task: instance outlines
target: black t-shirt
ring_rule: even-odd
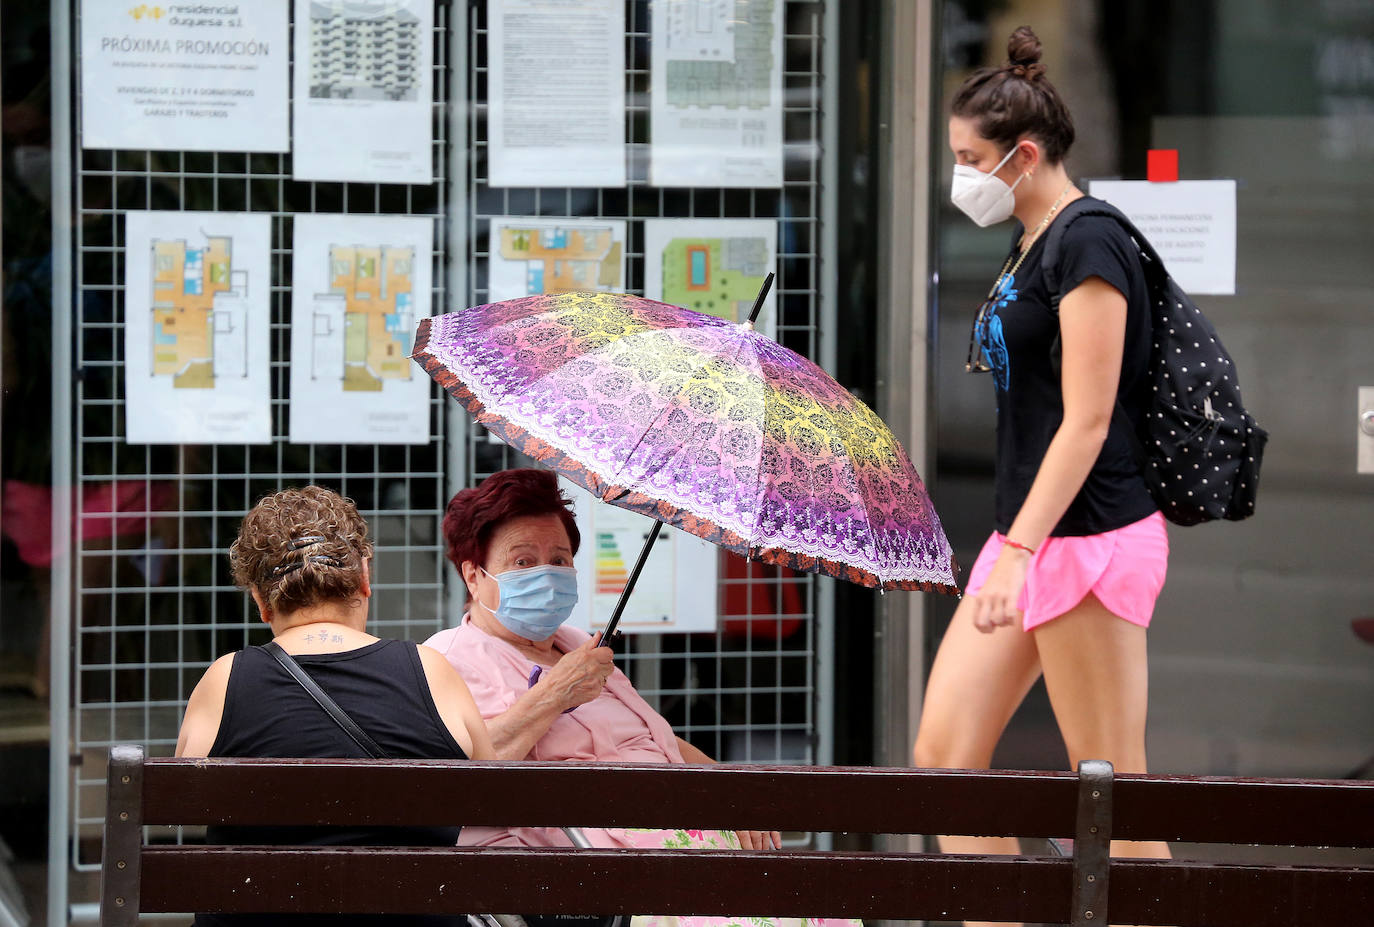
[[[997,453],[995,514],[998,531],[1007,532],[1023,504],[1045,454],[1064,414],[1058,360],[1052,358],[1059,332],[1059,317],[1052,307],[1041,264],[1047,232],[1040,235],[1013,276],[1001,283],[980,329],[980,341],[991,365],[997,400]],[[1150,325],[1147,287],[1135,245],[1117,221],[1105,216],[1083,216],[1073,221],[1060,240],[1060,293],[1066,295],[1091,276],[1100,277],[1128,298],[1122,370],[1117,397],[1132,422],[1145,415],[1145,375],[1150,353]],[[1139,472],[1132,439],[1119,415],[1114,415],[1105,444],[1084,484],[1050,536],[1081,536],[1101,533],[1128,525],[1158,510]]]

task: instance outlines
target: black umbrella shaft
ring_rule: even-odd
[[[755,322],[761,310],[767,295],[770,289],[775,276],[774,272],[769,271],[762,285],[751,312],[748,318],[750,324]]]
[[[655,520],[653,527],[647,537],[638,558],[631,571],[610,619],[602,635],[601,646],[610,646],[609,642],[617,626],[623,611],[646,562],[652,547],[656,540],[663,526],[661,521]]]

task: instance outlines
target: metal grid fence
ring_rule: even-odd
[[[288,154],[267,154],[83,150],[80,141],[80,92],[76,104],[73,345],[76,365],[69,400],[74,415],[75,553],[72,629],[75,653],[72,737],[76,766],[71,821],[76,869],[95,869],[98,863],[97,837],[104,813],[104,772],[107,749],[114,742],[143,742],[153,755],[172,753],[185,700],[209,663],[219,655],[271,638],[246,596],[233,587],[225,554],[242,517],[260,496],[281,488],[318,482],[353,498],[376,536],[371,629],[380,635],[423,639],[444,625],[444,562],[437,524],[445,495],[446,407],[438,391],[431,392],[431,441],[413,446],[287,444],[292,283],[292,216],[308,212],[426,216],[435,219],[433,305],[448,305],[446,265],[453,248],[446,206],[449,106],[449,6],[439,5],[433,31],[435,183],[418,186],[294,181]],[[147,209],[267,213],[271,218],[271,347],[272,443],[265,445],[132,445],[125,442],[124,319],[137,308],[124,305],[125,215]],[[96,499],[116,485],[135,500],[117,515]]]
[[[627,181],[626,188],[495,188],[487,185],[487,4],[470,4],[468,105],[467,264],[470,304],[487,302],[488,235],[493,217],[595,218],[627,221],[627,292],[644,294],[645,259],[642,220],[654,218],[765,218],[778,222],[778,341],[820,362],[821,271],[822,163],[822,48],[825,19],[824,2],[785,2],[783,11],[784,183],[781,189],[661,188],[648,185],[650,114],[650,1],[627,0],[625,13]],[[619,661],[642,695],[662,713],[680,735],[719,760],[811,763],[817,758],[817,583],[813,577],[752,565],[748,575],[741,559],[722,553],[718,612],[723,618],[717,633],[646,635],[630,638]],[[506,445],[490,443],[482,429],[472,428],[458,448],[465,456],[462,469],[469,486],[497,470],[529,463]]]
[[[629,183],[626,189],[493,189],[485,184],[485,3],[437,4],[434,33],[435,181],[424,186],[293,181],[288,155],[82,150],[80,136],[81,93],[75,93],[73,284],[75,309],[69,320],[75,367],[68,394],[53,396],[72,410],[75,543],[71,625],[75,653],[71,737],[75,775],[68,820],[76,870],[97,869],[107,747],[114,742],[144,742],[152,754],[171,754],[185,700],[215,656],[267,639],[268,631],[230,580],[225,553],[243,514],[263,493],[316,481],[354,497],[377,538],[372,629],[383,635],[422,639],[461,613],[461,586],[443,560],[438,518],[448,494],[497,470],[527,463],[510,449],[490,443],[436,388],[431,394],[431,442],[425,446],[292,445],[287,443],[293,214],[334,212],[423,216],[435,219],[433,303],[437,310],[485,302],[487,227],[493,215],[593,216],[628,220],[628,289],[643,292],[642,219],[654,217],[768,218],[778,220],[778,339],[803,354],[821,360],[822,99],[823,3],[788,0],[784,7],[785,181],[781,190],[659,189],[647,186],[649,0],[627,0],[626,14]],[[124,439],[124,216],[142,209],[248,211],[272,216],[271,361],[273,441],[270,445],[130,446]],[[726,620],[716,633],[631,638],[621,664],[681,735],[721,760],[807,762],[817,760],[818,583],[812,578],[722,563],[720,601]],[[112,483],[136,492],[145,502],[115,514],[87,503]],[[71,3],[73,35],[80,37],[79,3]]]

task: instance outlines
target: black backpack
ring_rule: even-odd
[[[1153,341],[1147,376],[1151,392],[1145,419],[1127,430],[1137,438],[1137,455],[1147,487],[1166,519],[1185,526],[1217,519],[1241,520],[1254,513],[1261,457],[1269,435],[1243,407],[1235,365],[1209,321],[1169,275],[1159,255],[1125,215],[1105,202],[1085,197],[1070,203],[1048,230],[1042,260],[1043,273],[1053,308],[1057,311],[1060,298],[1057,275],[1060,241],[1071,222],[1084,215],[1110,216],[1122,225],[1137,246],[1150,300]],[[1118,401],[1114,415],[1123,420],[1126,412]]]

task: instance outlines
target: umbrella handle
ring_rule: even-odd
[[[616,606],[602,634],[600,646],[611,646],[610,642],[620,619],[621,615],[634,588],[638,578],[646,562],[651,549],[663,526],[661,521],[655,520],[654,525],[647,537],[636,562],[628,577]]]
[[[748,322],[752,325],[756,320],[762,308],[764,302],[773,282],[775,276],[774,272],[770,271],[761,287],[755,303],[748,318]]]

